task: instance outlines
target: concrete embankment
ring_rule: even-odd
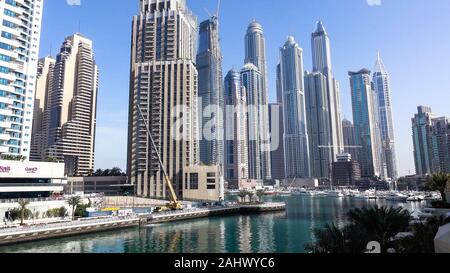
[[[163,223],[193,219],[200,218],[229,215],[244,214],[266,213],[270,212],[283,211],[286,209],[286,205],[283,203],[266,203],[268,204],[250,205],[242,205],[230,207],[213,209],[203,209],[195,210],[187,212],[175,212],[163,214],[157,215],[159,214],[152,215],[152,217],[148,219],[148,224],[157,223]]]
[[[84,222],[81,221],[68,224],[66,223],[58,225],[59,224],[53,224],[46,226],[37,226],[26,228],[28,227],[17,228],[9,230],[0,230],[0,245],[7,245],[42,240],[80,235],[90,233],[100,232],[119,229],[139,226],[140,220],[138,217],[133,219],[118,219],[116,220],[112,219],[108,221]]]
[[[267,204],[249,205],[242,205],[229,207],[202,209],[193,209],[186,211],[178,211],[144,216],[132,218],[110,218],[99,220],[89,220],[40,226],[23,227],[0,230],[0,246],[55,238],[66,237],[85,234],[89,233],[100,232],[124,228],[128,228],[157,223],[164,223],[217,216],[244,214],[252,214],[284,211],[287,206],[283,203],[265,203]]]

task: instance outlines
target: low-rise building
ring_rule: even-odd
[[[17,199],[50,198],[56,195],[60,196],[63,192],[64,185],[67,184],[67,179],[64,174],[64,163],[34,162],[28,162],[16,161],[0,160],[0,200]]]
[[[69,207],[61,197],[64,187],[67,182],[67,179],[64,174],[64,164],[60,163],[38,162],[29,162],[0,160],[0,220],[0,224],[7,220],[8,211],[19,208],[18,200],[25,199],[31,202],[27,207],[35,216],[41,217],[49,209],[59,208],[65,206]]]
[[[189,166],[184,169],[183,199],[191,201],[224,201],[224,178],[220,170],[221,170],[220,166]]]
[[[117,176],[99,177],[93,176],[91,177],[69,177],[67,184],[64,188],[64,193],[67,194],[77,194],[75,193],[92,194],[97,193],[102,194],[106,196],[113,196],[134,195],[134,188],[132,184],[128,184],[128,180],[127,176]]]
[[[355,186],[357,181],[361,179],[361,173],[360,164],[357,162],[352,160],[351,154],[342,154],[337,156],[337,162],[332,163],[332,176],[333,186],[340,187],[348,187]]]

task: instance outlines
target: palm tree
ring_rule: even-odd
[[[446,190],[447,184],[450,180],[450,174],[440,172],[435,174],[434,174],[427,184],[427,188],[434,191],[439,191],[441,195],[442,199],[443,202],[447,202],[446,194]]]
[[[250,203],[252,203],[253,198],[255,194],[253,193],[255,192],[250,191],[248,192],[247,193],[248,197],[249,195]]]
[[[380,243],[382,251],[386,252],[389,247],[390,239],[399,233],[408,229],[411,218],[410,212],[403,208],[391,208],[374,206],[369,208],[356,209],[352,210],[347,214],[352,223],[366,233],[368,241],[376,241]]]
[[[71,197],[67,200],[68,206],[69,204],[72,208],[72,221],[74,221],[75,211],[77,207],[81,204],[81,197],[77,196],[72,196],[74,197]]]
[[[21,221],[21,225],[23,225],[24,220],[26,211],[27,211],[27,207],[30,203],[30,201],[22,199],[18,201],[19,205],[20,208],[19,209]]]
[[[239,198],[240,196],[241,202],[241,203],[245,203],[245,199],[247,195],[247,191],[243,190],[241,190],[238,194]]]
[[[314,234],[316,238],[316,242],[312,244],[307,244],[305,248],[306,251],[318,254],[339,253],[361,253],[365,251],[367,243],[365,239],[365,235],[363,231],[354,225],[349,225],[343,228],[340,228],[333,224],[334,225],[328,225],[323,229],[315,229]]]
[[[263,197],[265,192],[263,191],[265,190],[259,189],[261,190],[257,190],[256,194],[260,203],[261,203],[262,197]]]

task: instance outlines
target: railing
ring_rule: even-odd
[[[61,197],[59,198],[52,198],[48,197],[50,198],[32,198],[14,199],[0,199],[0,203],[17,203],[21,200],[26,200],[32,202],[36,202],[53,201],[58,201],[65,200],[65,199]]]
[[[11,234],[25,232],[34,232],[32,231],[41,232],[50,229],[61,229],[75,227],[79,227],[89,225],[101,224],[118,221],[138,219],[137,217],[132,216],[124,217],[114,217],[106,219],[101,219],[81,221],[70,222],[51,224],[42,224],[30,226],[25,226],[12,228],[8,228],[0,229],[0,235],[5,234]]]

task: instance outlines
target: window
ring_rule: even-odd
[[[190,176],[190,190],[198,190],[199,188],[199,177],[198,173],[191,173]]]

